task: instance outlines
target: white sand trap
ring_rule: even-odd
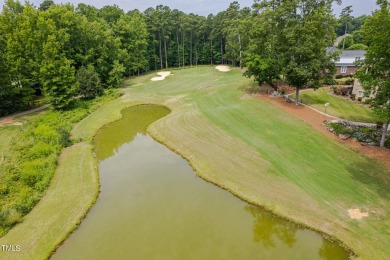
[[[218,65],[220,66],[216,66],[215,69],[219,70],[221,72],[226,72],[231,71],[231,68],[229,66],[223,65]]]
[[[155,81],[160,81],[165,79],[166,77],[171,75],[171,72],[167,71],[169,72],[159,72],[156,74],[160,76],[158,77],[154,77],[150,80]]]
[[[349,209],[348,212],[351,219],[353,219],[358,220],[369,216],[369,213],[367,212],[361,212],[361,210],[359,209]]]

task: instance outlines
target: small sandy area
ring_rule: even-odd
[[[369,216],[369,213],[367,212],[361,212],[361,210],[359,209],[349,209],[348,212],[351,219],[358,220]]]
[[[0,127],[8,125],[20,126],[24,124],[23,123],[16,121],[14,121],[14,118],[10,117],[12,118],[3,119],[5,120],[0,120]]]
[[[2,120],[0,120],[0,127],[3,126],[12,124],[14,122],[12,117],[8,118],[6,118]]]
[[[221,72],[226,72],[231,71],[231,68],[229,66],[223,65],[218,65],[220,66],[216,66],[215,69],[219,70]]]
[[[158,77],[154,77],[150,80],[153,81],[159,81],[163,80],[167,77],[171,75],[171,72],[167,71],[168,72],[159,72],[156,74],[160,76]]]

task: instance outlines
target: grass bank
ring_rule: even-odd
[[[279,109],[267,102],[260,101],[244,91],[254,83],[240,75],[238,68],[226,73],[219,72],[210,67],[200,67],[185,70],[173,71],[173,75],[163,81],[153,82],[149,79],[155,76],[150,74],[130,80],[123,96],[102,106],[75,126],[71,133],[73,139],[89,143],[98,129],[104,125],[120,118],[122,109],[132,105],[152,103],[164,105],[173,110],[171,114],[151,125],[148,130],[155,138],[188,159],[198,174],[205,179],[232,192],[243,199],[266,208],[274,213],[339,239],[364,259],[387,259],[390,255],[388,241],[390,198],[390,170],[318,132],[311,126]],[[347,210],[356,208],[368,213],[368,217],[358,220],[351,219]],[[50,215],[42,215],[41,220],[42,230],[50,227],[45,224]],[[19,239],[23,239],[24,233],[18,232]],[[58,215],[66,214],[59,208]],[[27,223],[27,219],[19,227]]]
[[[0,251],[0,259],[46,259],[68,235],[70,231],[74,230],[95,200],[99,191],[99,186],[97,170],[94,158],[92,156],[92,145],[84,143],[80,143],[65,149],[62,153],[59,160],[59,164],[50,186],[45,195],[33,210],[24,218],[23,223],[16,226],[6,235],[0,239],[0,245],[19,245],[21,250],[18,252],[6,252]]]
[[[304,104],[310,105],[318,110],[326,113],[333,116],[351,121],[360,122],[372,123],[376,123],[377,121],[374,114],[372,110],[365,106],[361,104],[355,103],[349,100],[346,100],[342,97],[329,94],[332,91],[330,87],[325,87],[315,90],[311,89],[300,92],[300,100],[302,100]],[[326,102],[330,104],[330,106],[326,108],[325,106]],[[292,98],[296,97],[292,94]]]

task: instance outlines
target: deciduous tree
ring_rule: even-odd
[[[376,114],[383,122],[383,126],[382,137],[380,143],[380,147],[384,147],[385,142],[387,138],[388,132],[387,132],[390,122],[390,52],[390,19],[389,2],[385,0],[378,1],[381,7],[372,17],[369,17],[363,27],[364,38],[368,41],[369,45],[365,59],[362,67],[358,73],[358,77],[368,93],[375,96],[369,100]]]

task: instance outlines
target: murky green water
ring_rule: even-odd
[[[146,126],[170,113],[166,108],[148,105],[129,108],[123,111],[123,119],[107,126],[100,130],[95,138],[97,156],[99,160],[99,167],[101,186],[101,193],[96,204],[81,225],[57,251],[51,259],[140,259],[144,260],[153,259],[295,259],[347,259],[347,254],[342,248],[325,240],[319,235],[309,230],[297,227],[239,199],[227,192],[197,177],[187,162],[179,156],[155,141],[146,132]]]

